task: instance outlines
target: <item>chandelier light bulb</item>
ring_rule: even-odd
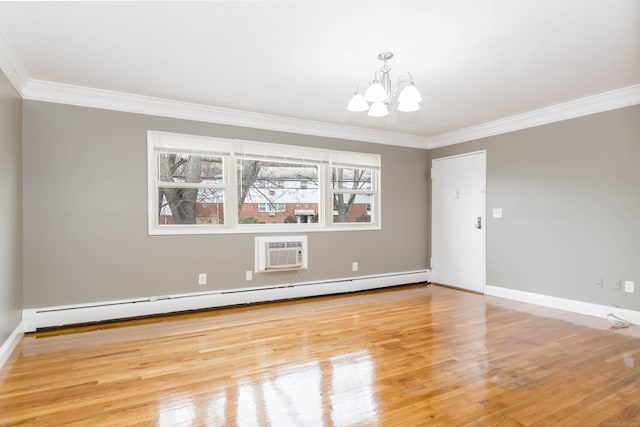
[[[378,102],[374,102],[371,106],[369,110],[368,115],[372,117],[382,117],[386,116],[390,113],[389,112],[386,106],[383,102],[379,101]]]
[[[413,83],[412,81],[411,84],[408,85],[403,89],[398,98],[398,102],[401,104],[405,103],[416,104],[422,101],[420,93]]]
[[[369,109],[369,105],[363,96],[357,93],[356,92],[351,99],[348,105],[347,110],[353,112],[360,112],[365,111]]]
[[[377,81],[369,86],[366,91],[364,97],[366,101],[373,102],[379,102],[387,100],[387,93],[383,86]]]

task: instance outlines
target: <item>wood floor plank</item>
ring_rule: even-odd
[[[603,426],[640,424],[640,334],[636,325],[627,330],[611,331],[603,320],[437,286],[414,285],[379,291],[239,307],[38,332],[24,336],[0,373],[0,427],[17,426],[357,426]]]

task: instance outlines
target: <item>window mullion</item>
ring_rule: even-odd
[[[221,189],[225,189],[226,185],[225,184],[211,183],[183,183],[177,182],[173,183],[169,182],[157,182],[158,188],[193,188],[198,189],[202,188]]]
[[[354,190],[346,189],[331,189],[331,193],[334,194],[358,194],[371,195],[375,194],[375,190],[371,190],[353,189]]]
[[[319,195],[319,208],[318,206],[319,221],[320,225],[327,227],[331,223],[330,219],[332,200],[331,202],[330,185],[331,170],[329,164],[325,163],[320,166],[319,169],[318,185],[320,194]]]
[[[225,192],[225,218],[228,220],[224,222],[231,228],[236,228],[238,224],[238,183],[237,179],[238,163],[238,159],[235,155],[231,155],[224,158],[225,180],[228,186]]]

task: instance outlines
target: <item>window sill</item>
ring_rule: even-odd
[[[212,227],[206,225],[200,226],[195,225],[183,226],[158,227],[149,229],[148,235],[200,235],[223,234],[254,234],[277,233],[342,232],[343,231],[370,231],[381,230],[381,226],[376,224],[359,225],[349,224],[338,224],[331,226],[307,226],[309,225],[296,226],[292,225],[284,226],[278,224],[270,225],[262,224],[258,227],[250,225],[238,226],[235,228],[221,226],[217,227]]]

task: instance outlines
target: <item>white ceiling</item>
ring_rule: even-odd
[[[640,84],[640,0],[484,0],[342,1],[107,2],[0,2],[0,33],[4,33],[5,53],[18,73],[22,94],[36,93],[43,84],[59,83],[304,120],[372,134],[372,129],[388,136],[430,138],[570,101]],[[402,71],[410,71],[423,97],[422,109],[416,113],[393,113],[385,118],[370,118],[364,113],[348,113],[345,106],[359,82],[363,86],[381,64],[375,57],[384,50],[396,54],[390,62],[394,79]]]

